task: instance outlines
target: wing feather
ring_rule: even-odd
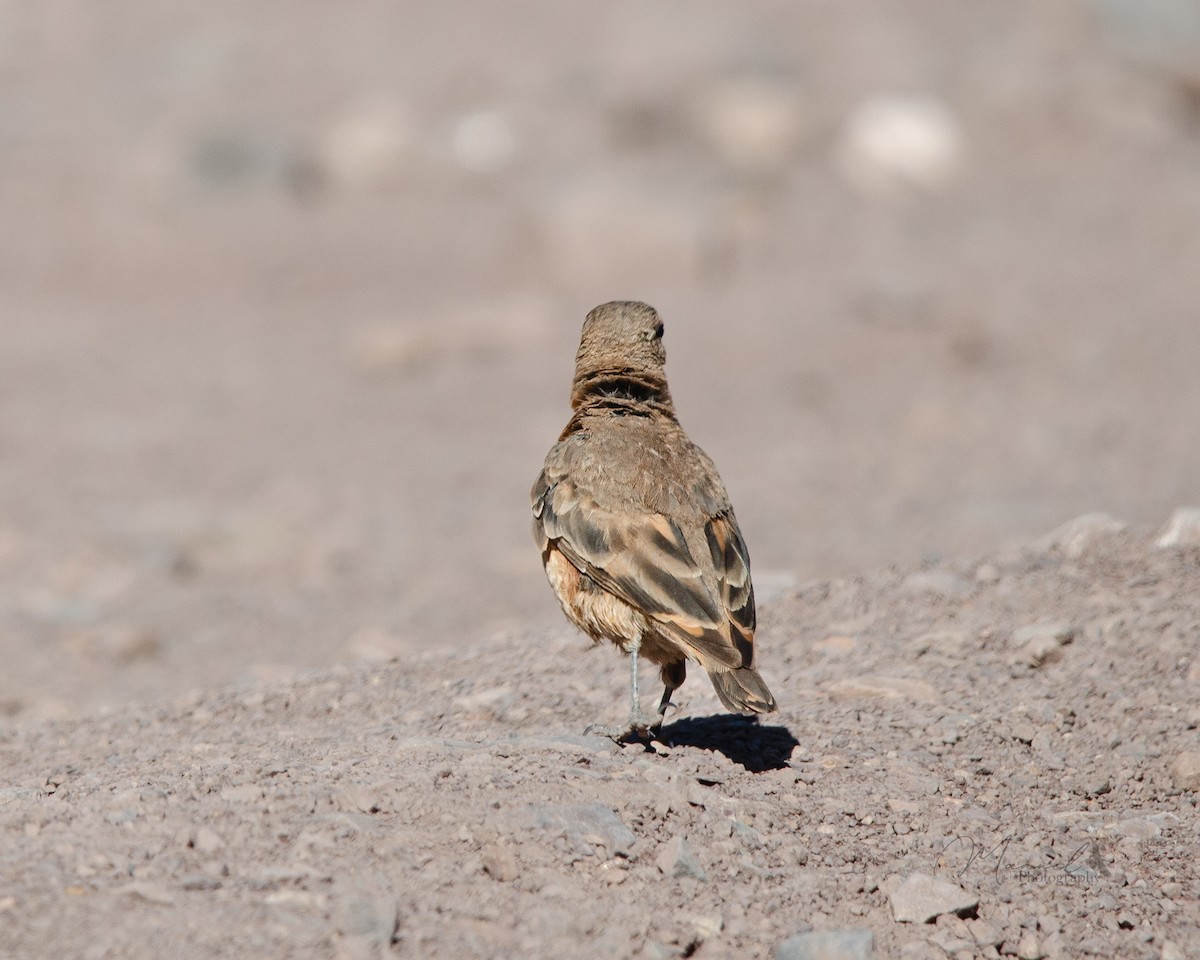
[[[711,665],[734,669],[751,663],[755,613],[746,549],[731,511],[710,520],[697,540],[701,555],[697,556],[689,545],[686,533],[674,519],[659,513],[626,514],[603,509],[564,476],[551,477],[544,470],[532,492],[535,536],[545,552],[551,540],[573,564],[597,583],[656,622],[662,631]]]

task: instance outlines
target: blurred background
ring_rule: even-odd
[[[647,299],[665,316],[670,379],[684,426],[720,465],[751,550],[761,593],[883,565],[998,552],[1089,510],[1157,526],[1176,505],[1196,502],[1200,462],[1200,16],[1195,0],[961,0],[562,2],[136,2],[0,1],[0,724],[84,712],[206,685],[480,640],[500,630],[565,629],[529,537],[528,490],[564,421],[578,329],[591,306],[615,298]]]

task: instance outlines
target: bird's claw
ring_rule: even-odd
[[[619,744],[630,744],[635,743],[648,744],[656,738],[663,722],[661,716],[652,719],[641,716],[631,717],[628,725],[617,727],[611,727],[598,724],[590,724],[584,731],[585,736],[595,735],[608,737]]]

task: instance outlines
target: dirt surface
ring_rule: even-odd
[[[1177,958],[1196,942],[1197,547],[1152,545],[1176,506],[1200,503],[1200,110],[1200,22],[1171,0],[751,2],[468,3],[260,2],[0,3],[0,958],[211,956],[765,956],[802,928],[873,931],[876,957],[1031,955]],[[612,298],[646,299],[665,317],[669,376],[683,425],[720,466],[754,562],[765,674],[784,711],[760,729],[719,717],[702,677],[690,680],[665,750],[640,754],[579,733],[621,719],[623,668],[611,651],[584,652],[554,603],[529,536],[528,489],[566,417],[572,359],[585,312]],[[921,886],[943,911],[935,926],[895,921]],[[1040,543],[1064,519],[1098,510],[1134,525],[1117,534],[1097,520]]]
[[[617,721],[625,710],[622,660],[612,649],[590,649],[568,630],[505,636],[462,649],[213,691],[81,721],[43,722],[0,739],[0,955],[102,957],[775,957],[777,945],[801,931],[870,930],[875,948],[850,957],[1185,957],[1200,939],[1200,751],[1200,595],[1200,545],[1156,548],[1147,536],[1090,521],[1007,556],[805,583],[764,607],[761,664],[782,711],[761,725],[719,714],[704,678],[692,678],[654,750],[580,735],[587,723]],[[920,883],[934,888],[909,903]]]
[[[0,722],[77,715],[246,677],[274,677],[355,658],[473,643],[500,629],[552,629],[561,618],[529,547],[526,492],[563,422],[577,332],[588,309],[611,298],[646,299],[666,318],[669,375],[683,424],[720,466],[760,576],[839,577],[882,565],[1002,549],[1093,509],[1149,525],[1196,498],[1199,466],[1200,141],[1179,70],[1128,58],[1092,5],[1070,0],[773,3],[414,3],[234,3],[124,5],[0,4],[0,650]]]

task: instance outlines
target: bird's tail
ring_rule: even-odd
[[[733,670],[714,669],[708,673],[718,697],[724,706],[732,712],[743,714],[757,714],[774,712],[777,708],[775,700],[762,678],[753,667],[746,666]]]

